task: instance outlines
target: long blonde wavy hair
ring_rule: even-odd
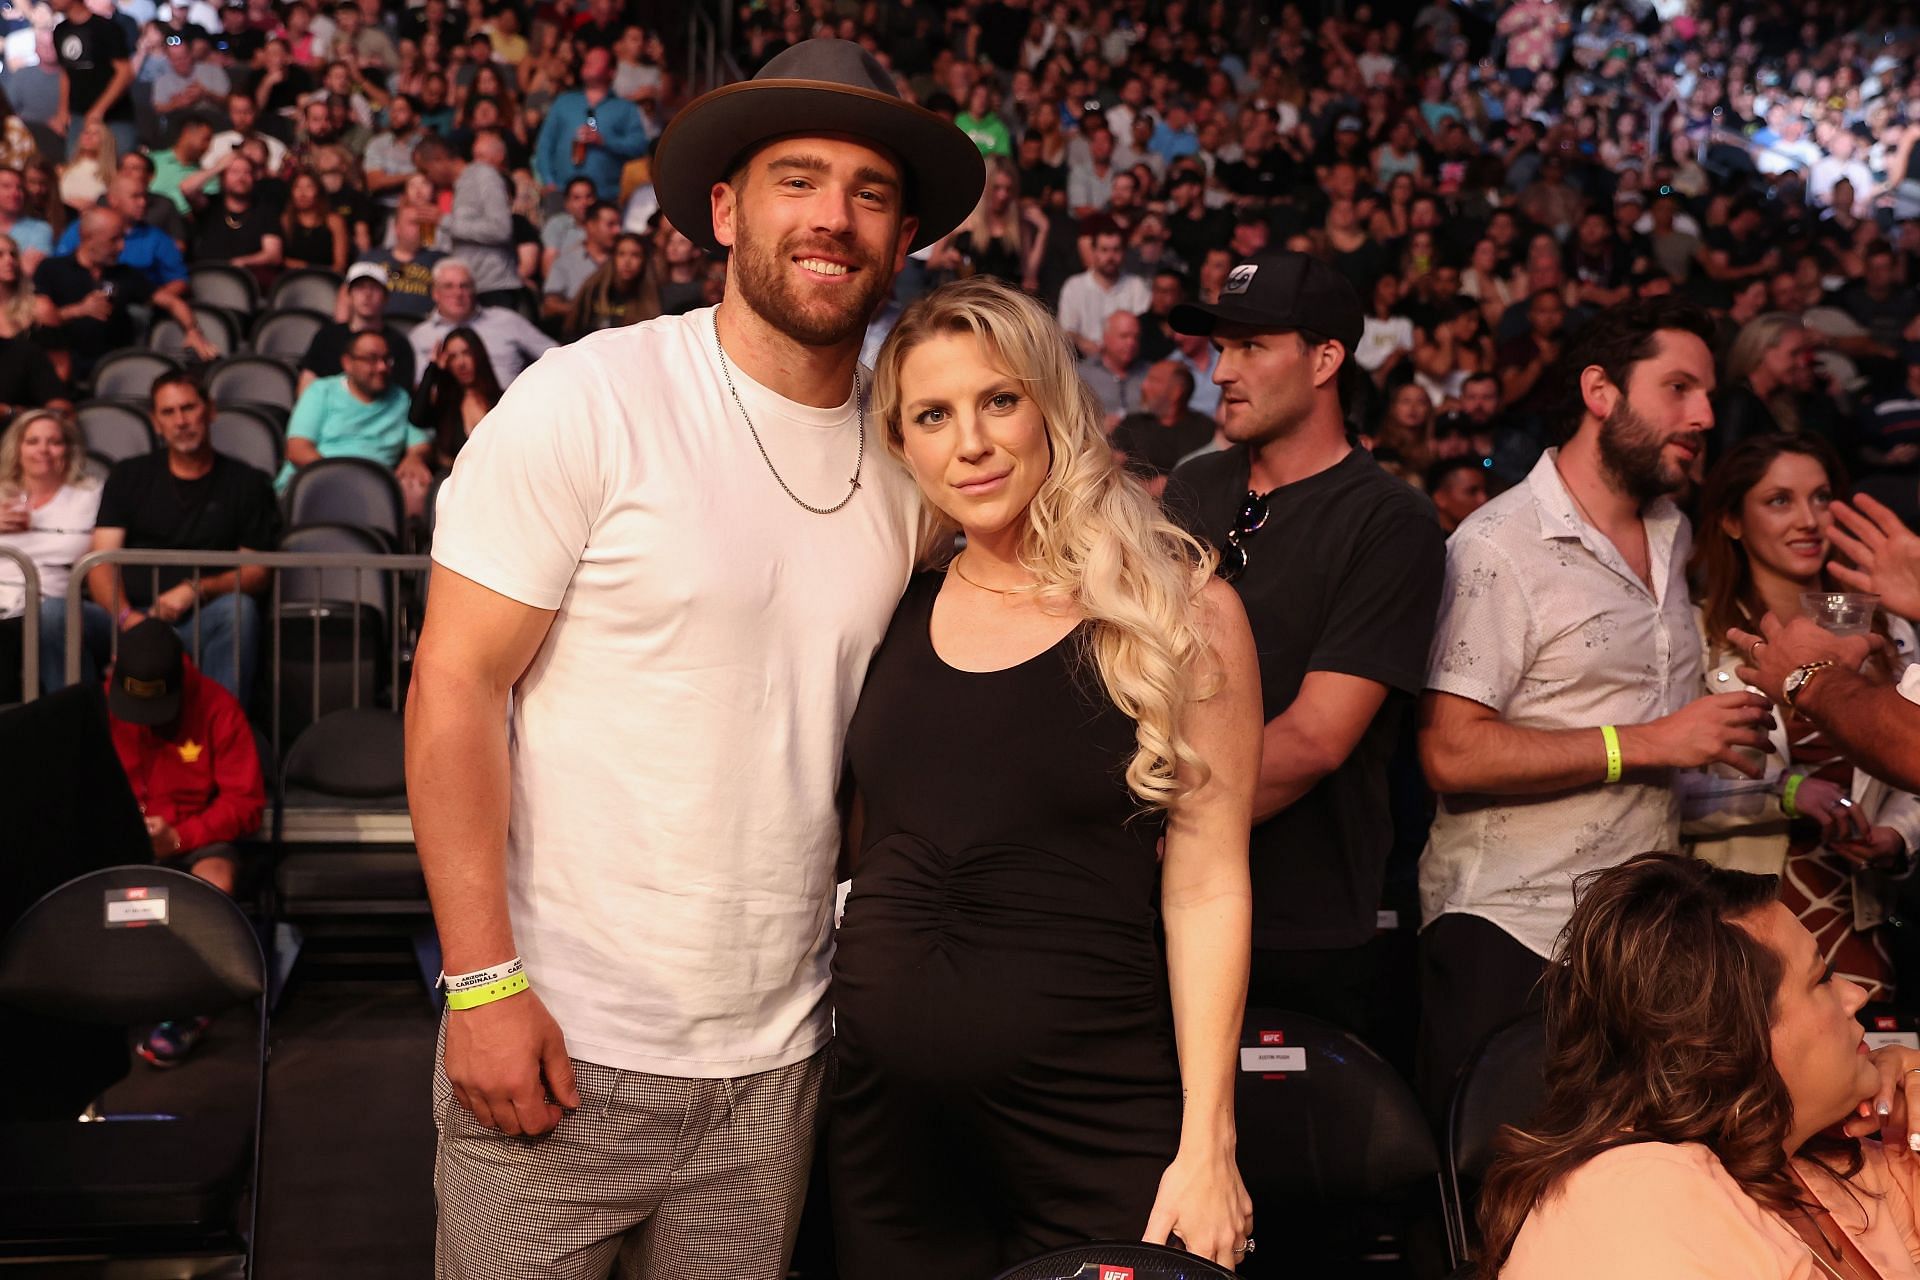
[[[908,306],[876,358],[872,409],[884,426],[888,448],[904,463],[901,368],[915,346],[945,334],[969,334],[980,340],[998,367],[1023,385],[1043,417],[1052,465],[1026,511],[1017,557],[1036,584],[1019,589],[1053,612],[1077,612],[1092,623],[1089,647],[1107,695],[1135,723],[1137,749],[1126,771],[1127,786],[1148,808],[1167,809],[1204,784],[1209,771],[1181,733],[1186,704],[1213,695],[1221,681],[1200,618],[1199,598],[1213,572],[1216,555],[1167,519],[1147,491],[1116,464],[1103,430],[1104,412],[1078,375],[1069,341],[1045,308],[1032,297],[987,276],[942,286]],[[923,496],[920,564],[929,568],[950,559],[957,525]]]

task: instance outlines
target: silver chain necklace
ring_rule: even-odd
[[[717,333],[717,309],[712,315],[713,336],[727,387],[763,459],[779,486],[794,503],[810,513],[818,515],[830,515],[844,508],[861,488],[860,476],[864,457],[865,436],[862,387],[857,360],[854,372],[854,403],[859,432],[855,469],[850,479],[850,490],[840,501],[829,507],[819,507],[808,503],[798,496],[782,477],[773,463],[740,397],[731,375],[730,368]]]

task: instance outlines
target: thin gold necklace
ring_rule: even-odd
[[[961,566],[961,557],[957,557],[948,565],[961,579],[969,585],[983,591],[1002,596],[1012,595],[1025,590],[1025,587],[1006,589],[993,588],[977,581],[970,577]]]

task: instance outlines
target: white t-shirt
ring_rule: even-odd
[[[865,673],[910,575],[919,496],[870,424],[859,492],[835,515],[809,514],[782,493],[724,384],[709,308],[591,335],[545,355],[524,372],[472,435],[440,497],[433,559],[470,580],[558,616],[513,698],[508,888],[514,935],[534,986],[561,1026],[573,1057],[611,1067],[679,1077],[732,1078],[803,1061],[828,1041],[827,987],[835,858],[841,832],[834,804],[845,734]],[[851,403],[825,410],[798,405],[759,386],[730,361],[733,381],[781,478],[813,506],[829,506],[847,492],[859,436]]]
[[[63,610],[73,565],[90,551],[93,531],[102,492],[98,483],[65,484],[45,505],[31,512],[29,529],[20,533],[0,534],[0,545],[25,553],[38,571],[43,615],[48,609]],[[25,611],[24,577],[11,559],[0,557],[0,617],[13,617]]]

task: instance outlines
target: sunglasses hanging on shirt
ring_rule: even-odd
[[[1270,494],[1258,494],[1249,490],[1232,526],[1226,536],[1226,546],[1222,548],[1218,571],[1220,577],[1227,582],[1235,581],[1247,568],[1249,561],[1247,542],[1264,527],[1270,513]]]

